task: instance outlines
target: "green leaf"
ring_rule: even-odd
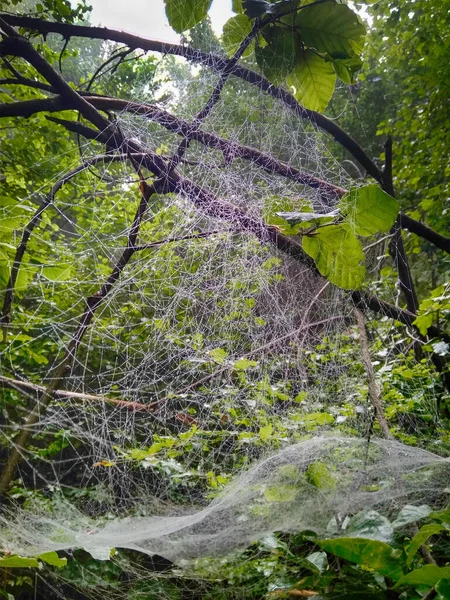
[[[298,12],[295,21],[296,28],[306,46],[313,48],[320,53],[328,53],[332,58],[341,59],[350,58],[361,53],[364,45],[365,29],[357,14],[344,4],[337,4],[334,0],[309,6]]]
[[[417,316],[413,323],[418,329],[422,336],[426,336],[428,329],[432,326],[434,318],[434,314],[431,312]]]
[[[431,512],[430,517],[434,519],[439,520],[450,525],[450,512],[449,508],[436,512]]]
[[[262,441],[267,442],[273,432],[273,428],[272,424],[268,424],[268,425],[261,427],[259,431],[259,435],[262,440]]]
[[[300,50],[298,53],[298,61],[294,69],[287,79],[287,85],[294,87],[294,95],[298,102],[308,109],[318,111],[323,111],[329,103],[334,91],[336,76],[335,72],[331,64],[316,54],[309,50]]]
[[[63,264],[61,265],[56,265],[46,266],[42,268],[42,275],[47,279],[51,281],[58,282],[66,281],[71,279],[73,275],[73,266],[70,264]]]
[[[438,600],[448,600],[450,597],[450,580],[446,579],[442,579],[436,584],[435,588],[438,593]]]
[[[389,520],[378,512],[373,510],[363,511],[354,516],[350,521],[349,525],[346,530],[347,534],[352,537],[359,537],[387,542],[391,541],[394,531],[393,527]]]
[[[236,13],[241,13],[243,12],[242,1],[243,0],[232,0],[232,11]]]
[[[336,74],[344,83],[349,84],[354,84],[356,80],[354,75],[359,71],[360,71],[363,65],[362,61],[356,54],[353,58],[337,59],[331,59]]]
[[[44,553],[37,556],[37,558],[50,565],[55,567],[60,568],[64,567],[67,563],[67,558],[60,558],[56,552],[52,551]]]
[[[345,215],[347,224],[349,223],[351,230],[357,235],[365,237],[381,232],[386,232],[391,228],[398,214],[399,208],[397,201],[391,196],[382,190],[378,185],[372,184],[366,186],[353,188],[340,200],[338,207],[343,215]]]
[[[450,579],[450,567],[439,567],[435,565],[430,565],[428,564],[405,575],[399,579],[394,587],[396,588],[408,585],[425,585],[431,587],[435,586],[441,579]]]
[[[396,519],[392,524],[393,528],[398,528],[420,520],[429,516],[431,512],[431,508],[427,505],[413,506],[415,505],[405,505],[400,511]]]
[[[228,355],[228,352],[222,348],[215,348],[208,353],[217,363],[222,364],[223,364]]]
[[[228,56],[230,57],[234,55],[247,35],[250,33],[252,26],[251,20],[244,14],[238,14],[227,21],[224,26],[223,29],[222,41]],[[254,41],[252,41],[243,54],[244,57],[251,55],[254,50]]]
[[[257,62],[265,76],[271,81],[277,84],[281,83],[294,68],[297,62],[295,37],[292,31],[279,27],[273,27],[267,31],[263,31],[264,37],[267,43],[265,46],[257,45],[255,53]]]
[[[35,558],[31,558],[18,556],[14,555],[15,556],[11,556],[0,558],[0,568],[35,568],[39,567],[39,561]]]
[[[165,12],[170,25],[177,33],[181,33],[191,28],[201,21],[206,17],[211,4],[212,0],[165,0]]]
[[[402,570],[397,558],[397,555],[393,548],[384,542],[374,540],[359,538],[344,538],[326,539],[315,543],[329,553],[349,561],[366,567],[374,570],[395,580],[402,576]]]
[[[359,289],[365,277],[365,267],[361,264],[365,257],[360,242],[352,232],[342,225],[331,225],[317,230],[312,237],[304,236],[302,242],[303,248],[307,254],[313,258],[320,273],[337,286],[344,289]]]
[[[270,8],[270,3],[265,0],[242,0],[242,7],[246,15],[251,19],[259,17],[266,13]]]
[[[410,543],[407,552],[407,558],[406,563],[409,567],[412,562],[415,555],[423,544],[428,540],[428,538],[444,530],[446,530],[445,526],[436,523],[432,524],[424,525],[419,531],[413,538]]]
[[[319,573],[323,573],[327,569],[328,565],[328,561],[326,553],[318,551],[310,554],[306,557],[306,561],[310,563],[316,568]]]
[[[248,369],[249,368],[257,366],[257,361],[249,360],[245,358],[237,360],[234,364],[234,369],[240,371],[244,371]]]
[[[319,461],[314,461],[316,462],[311,463],[305,473],[307,481],[319,489],[330,490],[336,488],[336,480],[332,472],[327,465]]]
[[[294,500],[299,490],[297,486],[293,484],[280,484],[282,485],[271,486],[264,489],[264,495],[265,499],[269,502],[289,502]]]

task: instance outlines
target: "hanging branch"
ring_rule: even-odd
[[[394,265],[397,269],[400,288],[405,298],[407,307],[410,312],[416,313],[419,306],[414,284],[411,274],[402,236],[401,217],[399,214],[391,230],[392,236],[389,245],[389,250],[394,262]],[[393,197],[395,197],[395,192],[393,184],[392,165],[392,139],[389,135],[385,143],[385,168],[383,172],[383,189]]]
[[[359,331],[362,359],[368,382],[368,395],[374,408],[376,417],[383,435],[387,439],[394,439],[390,431],[389,426],[385,417],[381,401],[379,388],[375,378],[375,374],[370,355],[370,349],[365,320],[364,316],[360,309],[355,307],[354,311]]]

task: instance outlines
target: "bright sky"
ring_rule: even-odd
[[[93,9],[90,18],[91,25],[101,25],[109,28],[122,30],[149,38],[172,42],[179,42],[179,35],[172,30],[166,19],[163,0],[88,0]],[[214,28],[219,35],[221,33],[223,24],[234,14],[231,10],[231,0],[214,0],[209,14]]]

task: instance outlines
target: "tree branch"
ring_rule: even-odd
[[[186,46],[164,43],[119,31],[105,28],[56,23],[33,18],[0,13],[0,17],[8,23],[35,31],[44,35],[51,32],[60,34],[66,39],[72,37],[86,37],[92,39],[109,40],[124,44],[133,49],[139,48],[148,51],[181,56],[191,61],[205,65],[221,73],[228,68],[230,61],[221,56],[208,53]],[[283,103],[302,119],[308,120],[328,133],[351,154],[376,181],[382,184],[382,175],[379,169],[354,139],[353,139],[335,123],[322,114],[305,108],[298,103],[294,96],[282,88],[274,85],[265,78],[247,68],[235,64],[232,70],[231,74],[257,87]]]

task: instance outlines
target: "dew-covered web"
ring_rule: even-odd
[[[381,439],[368,392],[350,294],[333,286],[306,266],[245,230],[239,220],[219,218],[185,195],[171,193],[152,196],[138,239],[139,247],[95,313],[51,401],[32,429],[33,437],[18,468],[21,485],[41,491],[13,516],[4,517],[0,540],[12,552],[35,554],[48,550],[83,548],[98,557],[107,558],[112,547],[135,549],[176,561],[226,553],[242,548],[272,532],[308,529],[333,534],[333,519],[377,506],[393,514],[403,501],[438,500],[446,462],[430,452]],[[2,360],[4,372],[28,395],[28,404],[7,407],[2,432],[13,448],[17,431],[65,353],[90,297],[100,288],[123,251],[139,198],[138,178],[129,161],[96,160],[59,190],[30,239],[29,256],[51,243],[56,271],[38,270],[27,260],[22,269],[33,269],[25,289],[18,287]],[[346,189],[354,183],[332,155],[329,139],[272,98],[243,81],[230,79],[202,130],[241,145],[251,146],[306,174]],[[279,210],[328,212],[339,198],[267,170],[252,162],[192,140],[177,172],[253,218],[269,221]],[[184,76],[171,84],[173,98],[163,109],[189,122],[205,103],[217,81],[217,75],[205,68],[180,68]],[[131,105],[116,115],[122,134],[142,149],[169,158],[182,138],[136,112]],[[84,162],[105,151],[98,142],[82,144]],[[35,360],[32,373],[25,372],[15,358],[21,352]],[[372,275],[385,251],[385,239],[370,257]],[[66,170],[28,199],[33,207]],[[328,485],[316,484],[323,465],[332,465]],[[379,357],[380,362],[395,352],[395,344]],[[399,337],[386,323],[386,336]],[[20,386],[24,379],[35,386]]]

